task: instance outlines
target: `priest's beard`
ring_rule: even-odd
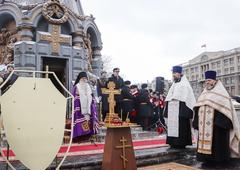
[[[207,84],[206,87],[207,90],[211,90],[215,87],[216,83],[212,84]]]
[[[91,109],[92,95],[92,91],[90,86],[87,82],[87,80],[80,80],[79,85],[79,92],[81,108],[82,113],[87,120],[90,120]]]
[[[181,81],[181,77],[177,78],[179,77],[173,77],[174,82],[176,83]]]

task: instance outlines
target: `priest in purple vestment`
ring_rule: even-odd
[[[89,84],[88,85],[88,80],[86,72],[80,72],[78,75],[74,85],[72,95],[73,93],[74,99],[74,119],[73,134],[73,138],[75,138],[83,136],[90,136],[95,134],[98,133],[98,127],[99,127],[97,115],[96,103],[93,97],[92,90]]]

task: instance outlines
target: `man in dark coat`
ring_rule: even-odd
[[[108,79],[107,77],[107,73],[106,71],[102,71],[101,74],[100,78],[97,81],[97,90],[98,96],[100,100],[102,119],[101,121],[104,121],[107,113],[109,112],[109,108],[107,107],[109,107],[108,98],[108,94],[103,94],[102,92],[102,88],[107,88],[107,83]]]
[[[130,114],[133,110],[134,109],[133,104],[134,104],[133,101],[134,97],[131,93],[130,90],[130,86],[131,82],[129,81],[125,81],[124,84],[125,84],[122,89],[121,94],[123,99],[122,104],[122,121],[126,121],[126,118],[130,119]]]
[[[114,67],[112,76],[108,78],[108,82],[112,81],[114,82],[116,86],[115,89],[120,90],[121,90],[124,85],[124,81],[122,77],[120,76],[119,75],[120,70],[119,68],[115,68]],[[122,97],[120,93],[119,95],[115,95],[116,106],[115,107],[115,113],[118,113],[120,118],[121,114],[121,107]]]
[[[130,119],[132,123],[135,123],[140,124],[139,121],[140,120],[139,117],[139,103],[138,99],[139,95],[139,90],[137,85],[132,85],[130,86],[132,97],[133,95],[133,110],[130,114]]]
[[[198,99],[195,108],[195,114],[193,123],[193,127],[198,130],[198,136],[197,159],[202,162],[219,163],[224,163],[229,160],[231,156],[234,157],[239,157],[239,139],[240,135],[238,118],[230,97],[220,80],[216,80],[216,72],[210,70],[205,73],[205,79],[206,86],[204,90]]]
[[[166,101],[166,105],[164,113],[164,115],[167,119],[167,124],[168,128],[167,133],[167,144],[168,144],[173,148],[179,148],[177,149],[185,148],[186,145],[192,145],[191,127],[190,122],[190,121],[193,117],[193,108],[196,102],[195,99],[192,88],[186,77],[182,74],[182,67],[180,66],[174,66],[172,72],[173,70],[173,77],[174,81],[169,91],[165,101]]]
[[[152,106],[150,100],[150,94],[148,90],[147,89],[148,84],[147,86],[147,84],[143,84],[142,83],[141,88],[138,98],[139,106],[139,118],[140,122],[139,122],[141,126],[142,126],[144,130],[148,130],[148,129],[150,125],[150,118],[152,115]]]

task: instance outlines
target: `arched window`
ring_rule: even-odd
[[[208,60],[208,56],[207,55],[203,55],[201,58],[201,61],[207,61]]]
[[[61,34],[70,35],[71,35],[71,31],[70,24],[67,22],[61,25]]]
[[[45,18],[41,17],[37,25],[36,31],[48,32],[49,28],[48,30],[49,25],[47,20]]]

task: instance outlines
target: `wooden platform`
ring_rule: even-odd
[[[138,170],[200,170],[196,168],[195,168],[180,164],[176,163],[165,163],[165,164],[150,166],[146,167],[138,168]]]

